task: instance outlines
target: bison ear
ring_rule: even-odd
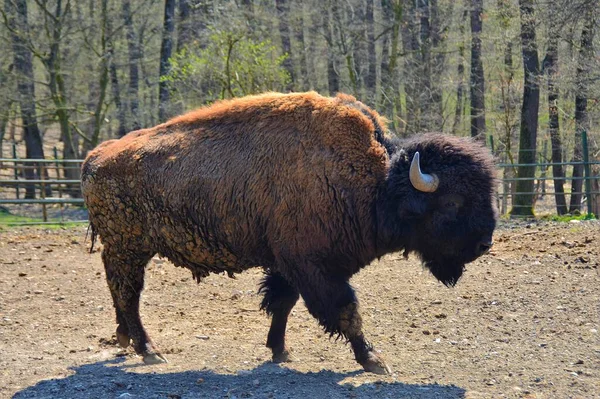
[[[398,205],[398,213],[401,218],[416,218],[420,217],[426,213],[427,209],[427,199],[420,195],[413,195],[400,202]]]

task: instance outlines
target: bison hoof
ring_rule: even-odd
[[[129,346],[130,342],[130,337],[126,334],[119,331],[119,329],[117,329],[116,335],[118,343],[122,348],[126,348]]]
[[[389,366],[385,362],[382,357],[378,355],[373,352],[369,352],[367,359],[361,363],[365,371],[370,372],[377,374],[384,375],[390,375],[392,372]]]
[[[149,365],[167,363],[167,359],[165,357],[158,353],[147,353],[143,355],[143,362],[147,365]]]
[[[296,361],[294,357],[288,349],[284,349],[283,351],[277,353],[273,353],[272,360],[275,363],[280,363],[291,362]]]

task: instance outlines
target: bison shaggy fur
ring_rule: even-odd
[[[293,94],[272,93],[224,101],[175,118],[155,127],[132,132],[118,140],[106,141],[90,152],[82,168],[82,186],[94,237],[98,234],[103,243],[102,257],[117,316],[117,339],[122,346],[132,344],[147,364],[166,361],[141,324],[139,312],[140,294],[143,288],[145,266],[156,253],[189,270],[198,281],[212,272],[234,274],[255,266],[264,268],[266,275],[259,290],[265,295],[261,306],[273,318],[266,342],[276,362],[290,360],[284,337],[288,316],[300,295],[326,331],[349,340],[357,360],[367,371],[386,373],[391,370],[364,337],[357,299],[348,281],[360,269],[382,255],[399,250],[416,253],[434,276],[447,285],[454,285],[463,272],[464,265],[489,250],[496,219],[494,204],[494,168],[490,154],[474,141],[438,134],[424,134],[402,143],[387,133],[384,120],[375,112],[346,94],[331,99],[313,92]],[[409,176],[411,162],[419,151],[422,176],[434,176],[438,183],[433,190],[418,190]]]

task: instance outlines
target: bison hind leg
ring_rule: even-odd
[[[313,269],[299,278],[300,283],[300,292],[310,313],[316,317],[325,330],[332,335],[338,335],[345,338],[351,344],[356,360],[366,371],[378,374],[391,374],[391,370],[386,364],[384,360],[366,339],[362,330],[362,320],[357,299],[354,291],[347,280],[331,278]]]
[[[144,363],[148,364],[165,363],[166,359],[161,354],[143,327],[139,312],[140,295],[144,285],[145,266],[155,253],[148,251],[142,252],[105,243],[102,253],[102,257],[106,272],[106,277],[115,309],[118,326],[116,332],[117,340],[122,347],[127,347],[132,340],[135,352],[143,356]]]
[[[267,271],[258,292],[264,294],[263,300],[261,304],[261,309],[266,311],[268,315],[272,316],[272,320],[267,339],[266,346],[272,350],[272,354],[273,362],[277,363],[293,361],[289,348],[285,345],[285,333],[289,314],[299,298],[299,293],[292,285],[279,274],[271,271]]]

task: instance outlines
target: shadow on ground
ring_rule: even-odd
[[[139,367],[122,365],[123,359],[108,360],[71,368],[76,373],[66,378],[45,380],[14,394],[14,398],[116,398],[120,399],[151,398],[185,399],[190,398],[286,398],[290,399],[329,398],[465,398],[465,390],[456,386],[407,384],[399,382],[370,382],[357,386],[343,381],[347,378],[362,374],[362,372],[338,373],[324,370],[313,373],[302,373],[270,363],[265,363],[251,370],[241,371],[236,374],[218,374],[211,370],[189,371],[169,373],[135,372]],[[377,380],[377,376],[373,375],[369,380]]]

